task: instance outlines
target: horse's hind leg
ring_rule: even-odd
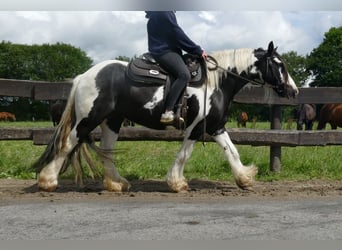
[[[112,150],[114,145],[118,138],[118,133],[113,132],[105,123],[101,124],[102,135],[101,138],[100,147],[102,151],[99,155],[104,168],[104,181],[103,179],[104,188],[109,191],[119,192],[124,191],[128,191],[130,187],[129,182],[124,178],[120,176],[114,164],[113,159],[113,154]]]
[[[76,133],[75,129],[73,129],[70,133],[69,135],[64,142],[59,151],[54,157],[40,172],[38,176],[38,187],[43,190],[46,191],[52,192],[53,191],[57,188],[58,182],[58,177],[62,167],[66,160],[67,160],[68,156],[73,149],[76,145],[77,144]]]

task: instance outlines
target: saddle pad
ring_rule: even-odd
[[[132,80],[138,82],[149,84],[153,84],[164,85],[166,81],[168,76],[165,71],[160,68],[157,64],[151,64],[140,58],[135,59],[129,63],[126,71],[126,75]]]

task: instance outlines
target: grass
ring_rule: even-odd
[[[40,121],[21,121],[17,122],[7,121],[8,122],[1,121],[0,123],[0,127],[13,127],[24,128],[24,127],[28,128],[33,127],[31,128],[49,127],[53,127],[53,126],[52,122]]]
[[[245,145],[236,145],[240,154],[242,162],[246,165],[253,163],[257,165],[259,169],[257,180],[261,181],[284,180],[332,179],[342,179],[342,146],[292,147],[282,147],[282,169],[280,173],[274,173],[269,170],[269,147],[260,146],[256,147]],[[163,179],[172,164],[181,145],[181,142],[138,142],[120,141],[116,144],[114,159],[120,174],[129,179]],[[0,141],[0,178],[9,178],[28,179],[35,178],[35,173],[30,170],[30,166],[41,154],[44,150],[46,146],[34,146],[31,141]],[[193,153],[186,165],[184,173],[189,180],[195,178],[213,180],[233,180],[228,162],[225,158],[222,151],[216,143],[205,143],[204,147],[200,141],[195,146]],[[19,123],[6,124],[17,127],[49,127],[52,123]],[[268,124],[259,123],[259,129],[267,128]],[[70,178],[70,173],[64,175],[64,178]],[[236,124],[229,124],[228,127],[234,127]],[[2,122],[0,126],[4,126]]]

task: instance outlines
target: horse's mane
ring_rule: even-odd
[[[228,70],[235,68],[238,74],[244,71],[248,72],[250,66],[255,62],[255,58],[253,54],[254,49],[248,48],[243,48],[241,49],[218,51],[211,53],[211,56],[215,58],[219,67],[219,68],[223,68]],[[208,72],[208,76],[209,84],[213,87],[217,87],[217,84],[222,76],[228,73],[219,69],[217,70],[213,70]],[[212,65],[208,65],[209,67]]]

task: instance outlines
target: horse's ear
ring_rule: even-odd
[[[269,56],[273,54],[275,50],[274,47],[273,41],[271,41],[268,46],[268,50],[267,53]]]

